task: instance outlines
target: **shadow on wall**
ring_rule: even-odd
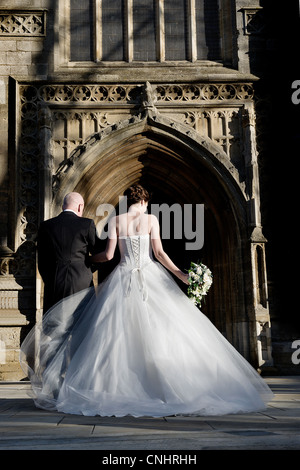
[[[299,248],[298,234],[294,227],[297,218],[298,210],[295,202],[299,200],[298,191],[298,173],[292,170],[295,155],[299,154],[300,142],[300,105],[294,106],[291,99],[292,92],[291,85],[294,80],[299,79],[298,63],[293,54],[300,42],[300,23],[299,0],[292,0],[287,8],[277,8],[270,0],[261,0],[261,9],[254,17],[249,26],[249,56],[251,72],[260,78],[255,85],[258,158],[260,173],[261,209],[263,230],[267,240],[266,249],[269,299],[273,341],[291,341],[300,337],[300,319],[294,308],[297,303],[298,279],[294,274],[295,262]],[[283,60],[288,56],[290,60]]]

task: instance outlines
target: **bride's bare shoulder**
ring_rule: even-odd
[[[152,225],[157,225],[159,223],[156,215],[152,214],[149,214],[148,216],[148,220],[151,224]]]

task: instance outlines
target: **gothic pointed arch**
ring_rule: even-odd
[[[54,181],[55,194],[52,207],[52,215],[59,212],[61,201],[65,193],[75,190],[84,195],[86,206],[85,215],[93,218],[97,222],[97,207],[105,202],[116,207],[125,189],[133,183],[142,182],[153,192],[155,203],[204,204],[205,210],[205,237],[203,249],[196,251],[185,251],[184,240],[164,240],[165,249],[182,268],[188,268],[190,261],[200,259],[212,268],[214,275],[214,285],[211,291],[210,298],[203,310],[219,329],[241,352],[244,356],[253,359],[255,355],[252,345],[253,340],[249,322],[253,313],[247,301],[247,287],[251,281],[251,265],[248,266],[247,199],[244,189],[239,183],[238,175],[218,146],[207,138],[198,135],[185,125],[173,122],[157,113],[150,106],[139,115],[90,136],[85,143],[74,151],[68,160],[57,171]]]
[[[53,216],[60,209],[61,199],[66,192],[74,190],[77,186],[81,187],[89,182],[90,191],[86,196],[91,206],[97,187],[90,182],[97,176],[98,190],[102,195],[95,199],[100,200],[107,199],[111,187],[117,188],[113,183],[116,173],[122,172],[124,183],[120,185],[120,176],[116,177],[119,183],[119,191],[125,191],[127,183],[130,179],[130,175],[140,171],[139,165],[128,165],[128,162],[138,157],[141,164],[143,154],[147,154],[147,149],[154,148],[172,153],[177,166],[182,168],[180,175],[182,184],[187,178],[183,170],[188,172],[188,168],[193,172],[193,165],[202,166],[214,175],[227,192],[231,194],[232,201],[236,206],[236,210],[245,211],[247,196],[244,185],[240,183],[238,171],[232,164],[223,150],[206,136],[202,136],[187,125],[174,121],[158,113],[154,106],[149,106],[144,112],[106,128],[102,131],[91,135],[84,143],[75,149],[67,161],[64,161],[58,169],[53,179],[53,185],[54,195],[52,209]],[[197,189],[190,185],[189,193]],[[247,217],[244,212],[243,217]]]

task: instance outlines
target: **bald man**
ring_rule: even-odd
[[[44,313],[52,306],[60,300],[81,290],[93,286],[93,277],[91,267],[89,261],[89,255],[97,253],[97,244],[98,240],[94,220],[83,217],[84,203],[82,196],[79,193],[73,192],[65,196],[62,207],[63,211],[56,217],[42,222],[39,228],[37,241],[38,257],[38,268],[44,283]]]

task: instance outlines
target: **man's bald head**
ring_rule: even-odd
[[[70,192],[64,197],[63,206],[62,205],[63,210],[69,209],[70,210],[74,211],[78,216],[82,216],[84,207],[84,200],[82,196],[79,193],[75,192]]]

